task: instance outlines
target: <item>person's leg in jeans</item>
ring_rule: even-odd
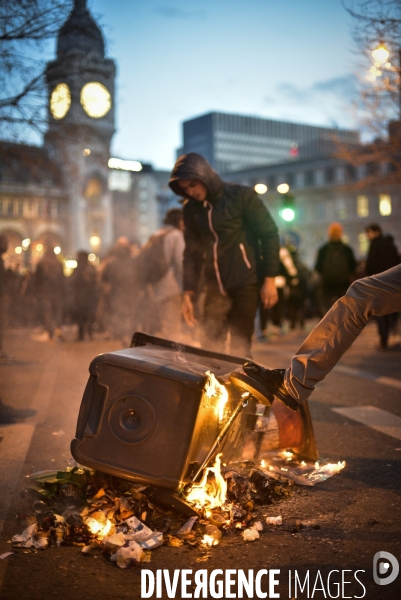
[[[382,349],[386,349],[388,344],[388,340],[390,332],[391,315],[383,315],[381,316],[377,316],[375,319],[377,323],[377,326],[380,339],[380,346]]]
[[[285,386],[291,396],[302,403],[310,396],[318,382],[322,381],[361,332],[371,318],[396,312],[401,310],[401,264],[382,273],[355,281],[350,287],[344,297],[340,298],[311,332],[292,359],[290,368],[285,372],[284,380]]]
[[[231,344],[230,353],[236,356],[245,357],[250,356],[251,342],[254,329],[254,325],[255,317],[259,301],[259,286],[255,285],[249,285],[230,292],[232,303],[231,308],[228,314],[228,320],[231,337]]]
[[[220,352],[224,352],[228,329],[228,315],[232,305],[232,299],[227,295],[222,295],[217,285],[210,284],[206,287],[206,291],[203,310],[202,323],[201,345],[205,349]]]

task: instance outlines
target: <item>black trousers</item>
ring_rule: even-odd
[[[209,284],[206,288],[202,321],[203,327],[202,346],[207,349],[218,352],[224,352],[228,333],[230,333],[230,354],[241,357],[249,357],[256,313],[259,301],[259,286],[255,284],[243,287],[226,293],[226,295],[222,295],[217,285]]]

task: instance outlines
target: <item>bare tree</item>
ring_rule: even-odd
[[[369,139],[369,143],[353,146],[338,145],[337,157],[356,167],[363,166],[364,175],[358,179],[357,187],[372,187],[379,186],[384,182],[388,184],[399,184],[401,180],[401,118],[400,114],[401,96],[401,0],[362,0],[355,2],[344,0],[344,7],[353,18],[353,36],[359,57],[358,64],[360,91],[356,109],[361,130]],[[381,56],[373,56],[371,52],[381,47]]]
[[[72,4],[72,0],[0,0],[0,118],[1,138],[14,139],[18,140],[25,136],[28,128],[42,132],[46,123],[44,73],[44,65],[43,54],[49,41],[54,38],[69,12]]]

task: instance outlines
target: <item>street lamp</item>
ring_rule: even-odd
[[[385,43],[381,40],[377,46],[371,51],[372,56],[374,60],[374,64],[370,70],[371,77],[373,81],[383,74],[382,69],[393,72],[397,74],[397,82],[395,85],[398,94],[399,112],[399,118],[401,121],[401,80],[400,76],[401,72],[401,47],[398,48],[398,65],[394,66],[389,60],[390,52]],[[389,91],[387,86],[391,85],[394,86],[394,84],[389,84],[389,80],[388,78],[384,84],[386,91]]]
[[[389,49],[385,46],[384,42],[381,41],[379,44],[371,53],[374,59],[377,66],[381,66],[387,62],[390,55]]]

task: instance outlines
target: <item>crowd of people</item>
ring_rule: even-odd
[[[330,223],[327,243],[318,249],[315,266],[311,270],[303,263],[295,246],[280,239],[276,225],[265,205],[251,188],[224,182],[201,155],[191,153],[178,159],[171,176],[170,186],[181,199],[182,207],[170,209],[165,216],[163,225],[142,248],[121,237],[97,266],[90,261],[88,253],[82,250],[77,253],[77,266],[69,277],[65,277],[61,261],[49,246],[32,272],[6,269],[2,258],[0,258],[0,356],[6,356],[2,343],[5,326],[18,327],[41,327],[49,339],[63,339],[62,327],[69,324],[76,324],[77,340],[91,339],[95,332],[129,345],[133,331],[137,330],[182,342],[195,343],[214,349],[249,357],[254,330],[260,339],[272,339],[271,331],[280,336],[286,328],[303,328],[307,319],[314,317],[322,318],[353,282],[367,275],[375,275],[400,264],[400,256],[391,236],[384,235],[379,225],[372,223],[365,229],[370,245],[366,260],[357,262],[352,248],[343,241],[344,233],[341,223]],[[381,350],[388,347],[389,334],[397,326],[398,312],[376,316]],[[7,238],[0,235],[0,256],[7,252]]]

